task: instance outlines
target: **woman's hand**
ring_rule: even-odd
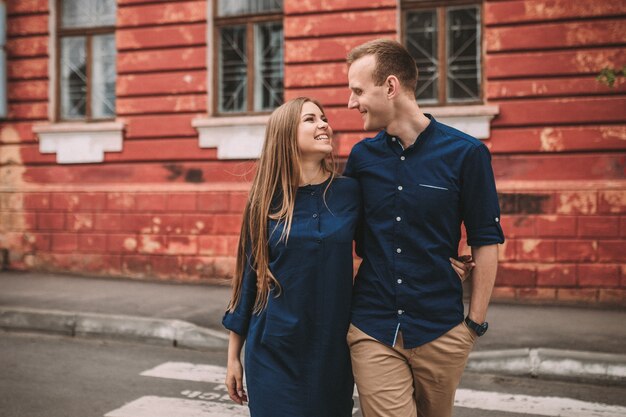
[[[457,274],[461,280],[463,282],[471,276],[472,271],[476,264],[473,260],[471,255],[461,255],[458,260],[453,258],[449,258],[449,259],[454,270]]]
[[[243,387],[243,368],[239,359],[228,359],[227,370],[225,384],[231,399],[238,404],[243,405],[243,403],[248,401],[247,395]]]

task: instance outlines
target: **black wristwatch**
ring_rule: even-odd
[[[485,334],[488,328],[488,323],[486,322],[481,323],[483,324],[479,324],[470,319],[468,315],[465,319],[465,322],[469,328],[473,330],[479,337]]]

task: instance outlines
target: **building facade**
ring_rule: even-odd
[[[242,213],[269,112],[284,100],[302,95],[315,97],[323,103],[336,136],[338,160],[345,160],[352,146],[365,135],[359,113],[348,109],[346,53],[356,45],[379,36],[403,41],[416,60],[421,76],[416,95],[424,111],[483,140],[492,152],[506,240],[500,251],[500,263],[494,295],[495,299],[553,303],[624,304],[626,291],[626,82],[619,76],[611,88],[595,79],[603,68],[621,69],[626,62],[625,3],[608,0],[573,2],[566,0],[461,0],[435,1],[407,0],[176,0],[9,0],[0,3],[6,12],[4,45],[7,112],[0,119],[0,241],[5,267],[21,270],[39,270],[168,280],[226,282],[232,274]]]

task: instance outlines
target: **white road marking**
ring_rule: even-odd
[[[176,398],[152,396],[145,396],[131,402],[116,410],[107,413],[104,417],[210,417],[226,417],[249,416],[248,407],[235,404],[231,404]]]
[[[569,398],[557,397],[543,397],[462,389],[457,389],[454,406],[461,407],[497,411],[555,417],[561,416],[572,417],[626,417],[626,407],[616,406],[582,401]]]
[[[224,383],[226,375],[226,368],[219,366],[200,364],[195,364],[183,362],[167,362],[141,373],[142,376],[147,376],[171,379],[204,382],[220,384]]]

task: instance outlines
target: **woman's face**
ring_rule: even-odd
[[[323,159],[332,152],[332,130],[327,121],[326,117],[315,103],[311,102],[305,102],[302,108],[298,128],[297,139],[300,152],[303,158],[316,158]]]

